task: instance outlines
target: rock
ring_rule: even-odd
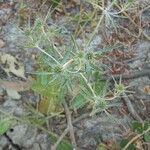
[[[2,89],[4,88],[0,87],[0,96],[3,95],[4,90]]]
[[[5,148],[8,144],[9,146],[9,142],[8,139],[4,136],[0,136],[0,148],[4,149],[2,148]],[[2,149],[0,149],[0,150],[1,150]]]
[[[13,142],[15,144],[19,145],[21,147],[30,148],[33,144],[35,140],[37,133],[37,129],[29,126],[25,124],[22,125],[21,123],[20,125],[18,125],[13,128],[12,129],[12,130],[7,132],[7,134],[9,137]]]
[[[145,55],[147,55],[148,53],[150,53],[150,43],[149,42],[143,42],[143,43],[140,43],[137,45],[136,52],[138,52],[139,55],[141,56],[142,59]],[[142,57],[143,56],[143,57]]]
[[[7,98],[3,104],[3,107],[8,113],[13,114],[14,110],[19,106],[17,106],[17,102],[12,100],[8,97]]]
[[[133,69],[138,69],[142,67],[145,63],[145,61],[149,61],[150,49],[150,43],[148,42],[142,42],[138,43],[135,47],[133,52],[135,52],[135,55],[136,53],[138,59],[130,63],[129,62],[129,66]]]
[[[37,143],[36,142],[30,150],[41,150],[40,145]]]
[[[8,130],[7,134],[9,137],[13,142],[15,144],[20,145],[18,146],[25,148],[23,149],[34,150],[47,150],[49,149],[51,145],[50,140],[48,134],[41,133],[39,134],[37,133],[37,129],[26,124],[22,124],[18,125],[13,128],[9,131]]]
[[[96,35],[91,42],[88,47],[89,51],[91,48],[91,50],[96,49],[97,49],[99,45],[100,45],[102,40],[100,35]],[[86,50],[88,49],[86,49],[85,48],[88,48],[86,47],[87,45],[85,44],[87,44],[83,39],[79,38],[78,39],[77,37],[76,42],[79,47],[85,47],[83,48]],[[88,41],[87,40],[87,42],[88,42]]]
[[[0,48],[3,48],[5,46],[5,42],[1,39],[0,40]]]
[[[106,115],[102,114],[102,115],[88,119],[82,120],[82,130],[77,130],[77,135],[80,140],[80,141],[79,145],[83,145],[85,149],[92,146],[93,147],[94,145],[94,149],[96,149],[96,145],[102,142],[112,140],[118,140],[123,132],[121,128],[122,123],[127,122],[127,118],[118,119],[116,122],[113,122],[113,118],[112,120],[108,117]],[[129,127],[128,123],[127,125],[126,123],[126,127]]]
[[[102,40],[100,36],[101,35],[96,35],[93,39],[91,43],[90,42],[90,46],[95,48],[99,45],[100,45]]]
[[[143,97],[144,99],[143,100],[148,98],[145,97],[149,96],[150,97],[148,93],[145,92],[145,87],[150,85],[150,79],[147,77],[142,77],[140,78],[139,78],[132,80],[131,85],[132,85],[136,86],[135,90],[136,92],[136,96]]]
[[[77,45],[79,45],[79,46],[83,45],[83,40],[79,38],[77,38],[76,41]]]
[[[11,100],[8,96],[7,98],[3,104],[3,107],[7,113],[16,115],[17,116],[21,116],[26,113],[24,111],[20,104],[22,102],[20,101]]]
[[[24,44],[25,40],[25,38],[21,31],[14,23],[9,23],[11,24],[8,24],[4,27],[3,28],[5,35],[5,39],[7,42],[7,44],[9,48],[9,52],[13,51],[11,52],[16,51],[16,53],[19,49],[18,46],[20,46]]]
[[[40,146],[42,150],[48,150],[51,146],[50,139],[48,135],[46,134],[39,134],[36,138],[36,144],[37,142]]]
[[[21,97],[21,95],[16,91],[8,88],[6,91],[8,96],[13,99],[19,100]]]
[[[134,106],[136,113],[143,119],[144,117],[144,121],[148,121],[150,117],[150,108],[149,110],[150,106],[150,92],[149,94],[150,86],[150,81],[149,77],[143,77],[139,78],[132,80],[131,85],[134,85],[134,90],[133,90],[134,92],[133,97],[131,94],[130,98],[132,102],[133,108]]]

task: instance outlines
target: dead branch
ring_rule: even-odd
[[[130,112],[134,119],[139,120],[137,121],[143,122],[143,121],[139,116],[135,110],[129,98],[125,93],[122,98],[123,98],[128,108],[129,113]]]
[[[134,72],[130,74],[123,74],[117,75],[113,75],[112,74],[113,78],[111,77],[105,76],[102,77],[102,80],[113,80],[114,77],[115,80],[121,79],[119,78],[126,79],[132,79],[146,76],[150,76],[150,70],[148,70],[142,69],[144,70]]]
[[[69,128],[66,128],[62,134],[54,145],[51,146],[51,150],[56,150],[57,148],[57,147],[66,135],[69,131]]]
[[[66,115],[68,126],[70,134],[71,144],[72,142],[73,148],[75,150],[77,150],[77,147],[74,133],[74,129],[72,123],[71,114],[67,104],[65,100],[63,104]]]

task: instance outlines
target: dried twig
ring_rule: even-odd
[[[126,11],[121,12],[127,17],[134,26],[138,28],[140,33],[142,33],[145,38],[150,41],[150,39],[149,35],[146,34],[144,30],[143,32],[143,29],[141,27],[140,28],[136,22],[135,24],[135,21],[130,17]],[[122,8],[120,6],[116,5],[114,6],[117,6],[120,10],[120,12]]]
[[[150,76],[150,70],[143,69],[143,70],[130,73],[132,74],[127,74],[113,75],[113,78],[112,77],[104,76],[103,75],[102,80],[113,80],[114,77],[115,81],[116,80],[120,79],[120,77],[123,79],[132,79],[146,76]]]
[[[150,126],[148,129],[141,134],[138,134],[129,141],[123,149],[123,150],[127,150],[127,149],[129,146],[131,144],[139,138],[145,134],[150,131]]]
[[[51,148],[52,150],[56,150],[57,147],[66,135],[69,131],[69,128],[67,127],[57,141]],[[74,124],[85,118],[89,117],[89,113],[86,113],[80,116],[74,120],[73,119],[72,124]],[[64,128],[67,126],[65,125],[63,126],[61,127]]]
[[[57,148],[57,147],[63,139],[68,132],[69,132],[69,128],[66,128],[64,131],[55,144],[51,146],[51,150],[56,150]]]
[[[128,110],[134,118],[135,119],[141,122],[143,122],[143,121],[136,112],[130,100],[126,94],[125,95],[124,93],[123,98],[128,108]]]
[[[65,111],[67,120],[68,126],[70,132],[70,136],[71,142],[73,146],[73,149],[76,150],[77,150],[77,147],[75,138],[73,124],[72,126],[71,113],[70,112],[67,104],[65,100],[63,104]]]
[[[8,81],[0,79],[0,86],[5,89],[8,89],[6,88],[10,89],[20,92],[21,91],[25,91],[30,89],[31,87],[31,81],[30,80],[24,81],[26,82],[20,81]]]
[[[83,114],[75,119],[71,121],[73,122],[72,123],[73,125],[86,118],[90,116],[90,113],[87,113]],[[60,128],[62,129],[66,128],[66,124],[63,125],[62,124]]]

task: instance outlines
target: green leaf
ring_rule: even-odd
[[[2,135],[8,130],[16,124],[16,121],[13,119],[9,117],[4,117],[3,115],[0,119],[0,135]]]
[[[133,131],[139,133],[137,134],[141,134],[148,129],[149,125],[150,124],[146,123],[134,122],[132,125],[132,127]]]
[[[88,101],[87,100],[84,96],[85,95],[82,95],[81,93],[77,95],[73,100],[71,104],[72,104],[72,106],[78,109],[81,108],[86,105]]]
[[[120,143],[121,150],[122,149],[129,143],[129,140],[127,139],[122,139]],[[136,149],[135,145],[131,143],[128,147],[127,150],[135,150]]]
[[[146,133],[144,136],[145,143],[146,142],[150,142],[150,133]]]
[[[51,3],[52,1],[52,6],[55,8],[59,6],[61,2],[61,0],[52,0]]]
[[[57,150],[72,150],[73,149],[71,145],[65,142],[62,142],[58,145]]]
[[[69,49],[67,49],[64,54],[63,56],[63,60],[62,58],[61,63],[63,64],[69,60],[70,58],[71,56],[72,58],[72,51]]]
[[[97,73],[96,71],[93,75],[95,79],[93,86],[93,88],[95,92],[96,95],[100,95],[101,96],[105,94],[106,86],[106,81],[102,81],[101,78],[101,73],[97,71]]]
[[[51,76],[45,75],[40,74],[42,75],[37,75],[37,77],[35,81],[33,82],[32,87],[33,90],[44,96],[51,97],[57,97],[58,94],[59,84],[55,79],[52,84],[49,84],[49,81],[50,83],[52,79],[49,77]]]
[[[60,106],[60,101],[62,101],[64,95],[65,95],[65,91],[61,90],[61,84],[60,86],[59,81],[55,80],[52,83],[51,80],[52,80],[49,75],[44,75],[40,74],[42,75],[37,75],[37,77],[35,81],[34,81],[32,85],[32,89],[43,97],[43,98],[39,103],[39,110],[43,113],[50,112],[48,113],[55,112]],[[62,97],[61,98],[61,99],[58,98]],[[64,93],[62,93],[63,91]]]
[[[71,144],[66,140],[63,139],[59,145],[58,144],[57,150],[73,150],[73,148]],[[57,140],[57,136],[53,133],[50,134],[50,140],[52,141],[52,145],[53,143],[54,145]]]
[[[96,149],[99,150],[107,150],[104,146],[100,146]]]
[[[34,26],[34,30],[39,30],[44,26],[43,21],[39,18],[35,20]]]

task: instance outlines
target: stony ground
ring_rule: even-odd
[[[115,122],[104,113],[98,114],[90,118],[86,109],[81,110],[74,116],[73,120],[75,121],[74,126],[77,145],[81,150],[95,150],[99,144],[103,144],[109,147],[113,145],[124,136],[124,137],[131,133],[129,129],[133,120],[150,122],[150,45],[150,41],[143,36],[137,37],[134,35],[124,33],[116,35],[108,30],[109,38],[105,38],[101,29],[92,41],[90,45],[94,49],[99,50],[104,45],[108,43],[115,42],[122,43],[123,47],[123,50],[119,49],[114,53],[108,53],[109,58],[104,61],[106,65],[112,68],[110,74],[117,78],[117,75],[121,73],[128,74],[121,77],[125,85],[130,85],[133,94],[119,98],[116,103],[117,107],[113,107],[109,110],[113,117],[118,118]],[[36,12],[39,11],[39,15],[44,15],[47,13],[50,3],[48,2],[42,5],[39,9],[40,1],[30,0],[25,1],[26,6],[25,10],[21,9],[21,0],[0,0],[0,77],[0,109],[1,115],[5,114],[10,114],[20,118],[30,113],[26,107],[26,103],[35,106],[39,101],[39,96],[31,90],[26,81],[29,72],[34,72],[34,68],[36,65],[36,60],[35,58],[38,53],[36,49],[25,49],[23,46],[25,40],[21,30],[28,22],[29,18],[32,25],[37,14]],[[13,127],[0,136],[0,150],[48,150],[51,146],[51,139],[48,132],[44,132],[43,130],[24,122],[18,120],[18,124]],[[65,42],[69,44],[69,34],[76,32],[76,25],[70,22],[70,24],[66,23],[67,17],[59,10],[54,13],[52,17],[48,19],[48,24],[55,24],[59,26],[63,29],[65,40]],[[61,135],[63,131],[66,127],[65,118],[54,120],[53,127],[50,127],[56,134]],[[82,1],[74,1],[74,3],[64,0],[67,12],[71,14],[76,14],[79,10]],[[150,9],[148,9],[142,13],[141,22],[145,25],[144,30],[150,38],[149,18],[150,14]],[[84,40],[81,34],[74,40],[82,47],[84,47]],[[85,29],[85,36],[88,36],[92,32],[93,28],[87,26]],[[92,9],[90,5],[84,3],[86,9],[90,11]],[[128,22],[121,22],[124,26],[128,26]],[[150,5],[149,1],[145,1],[146,6]],[[140,149],[148,149],[146,146],[146,148],[141,146]],[[79,117],[79,122],[74,120]],[[55,46],[60,46],[57,42]],[[19,69],[15,67],[19,65]],[[133,31],[132,26],[129,26]],[[145,4],[143,3],[139,1],[143,5]]]

